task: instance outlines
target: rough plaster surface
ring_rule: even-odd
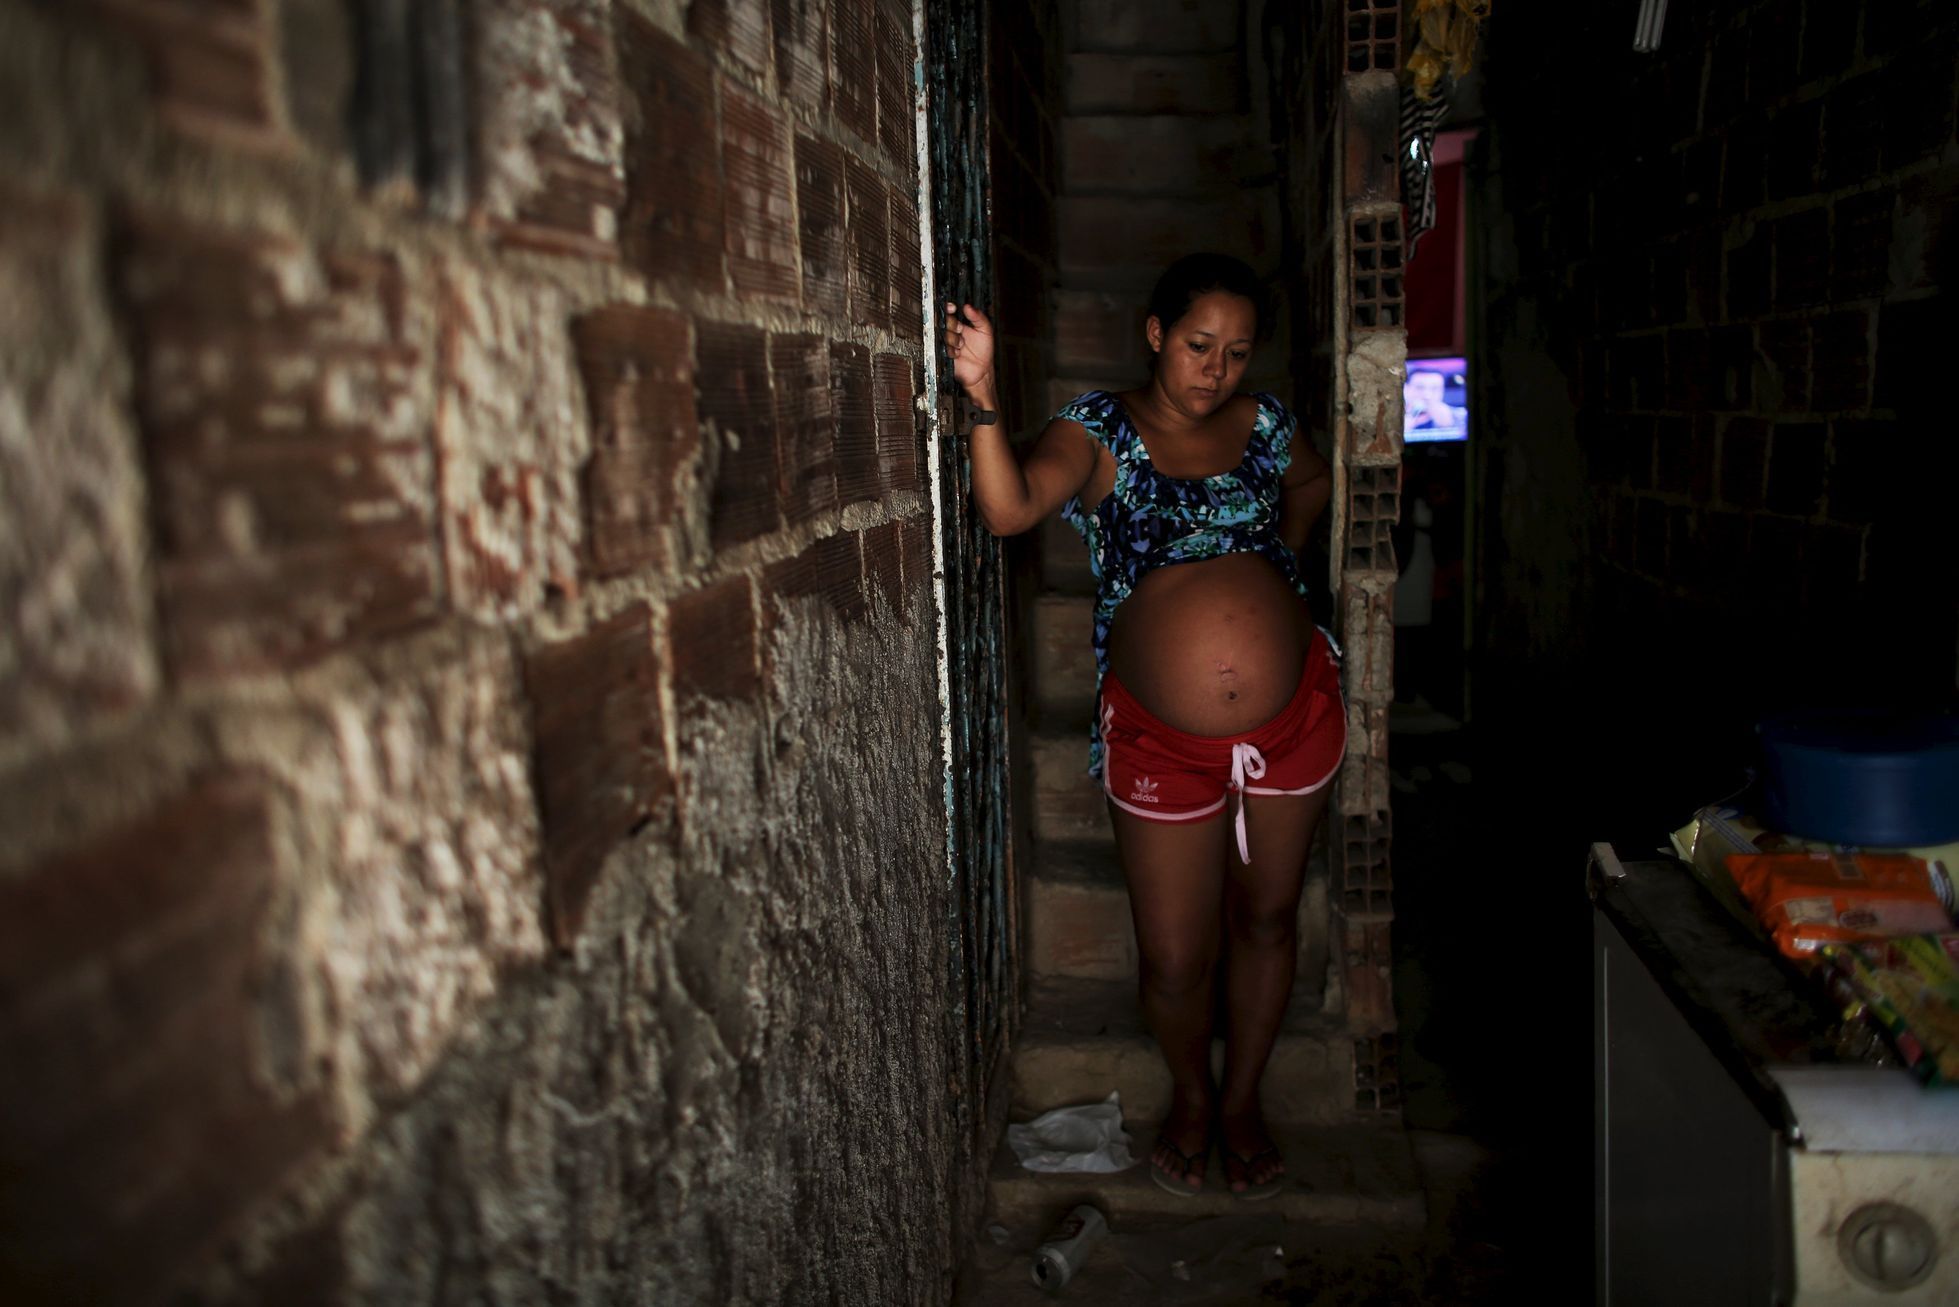
[[[1346,361],[1347,372],[1349,460],[1350,466],[1395,466],[1401,461],[1403,449],[1403,384],[1405,380],[1406,334],[1398,331],[1355,332]]]
[[[617,101],[610,93],[616,72],[610,38],[612,5],[605,0],[488,0],[471,19],[477,38],[475,78],[480,86],[498,88],[498,93],[481,97],[475,131],[483,175],[482,204],[495,218],[510,220],[564,178],[552,164],[553,156],[582,167],[623,189],[623,126]],[[583,215],[585,236],[608,242],[616,236],[616,217],[611,207],[595,202]]]
[[[269,232],[184,222],[168,213],[131,210],[120,222],[117,282],[132,358],[159,557],[161,605],[174,674],[208,682],[310,661],[337,647],[425,622],[434,614],[438,581],[432,535],[432,470],[427,438],[433,389],[426,375],[434,335],[427,300],[392,256],[350,249],[324,250]]]
[[[280,779],[292,801],[280,848],[285,879],[266,1018],[269,1046],[285,1054],[274,1074],[305,1084],[325,1074],[336,1087],[347,1138],[370,1124],[374,1102],[413,1087],[438,1060],[465,1017],[497,991],[503,971],[542,956],[542,879],[527,757],[529,732],[517,706],[519,678],[507,641],[485,634],[448,629],[377,657],[355,671],[298,680],[295,705],[276,712],[254,704],[221,714],[215,728],[221,754]]]
[[[466,266],[452,264],[443,275],[447,328],[443,345],[443,376],[436,428],[448,571],[456,606],[480,618],[513,617],[539,607],[549,587],[574,591],[581,527],[577,478],[591,443],[572,358],[565,297],[552,287],[486,277]]]
[[[915,588],[909,625],[878,603],[871,620],[846,626],[814,600],[794,601],[772,637],[777,692],[793,688],[794,704],[697,704],[681,728],[683,753],[700,778],[685,831],[651,828],[613,853],[574,954],[516,977],[405,1110],[381,1125],[356,1158],[235,1249],[204,1289],[214,1301],[260,1301],[302,1272],[312,1301],[344,1303],[912,1303],[942,1298],[954,1160],[945,1040],[946,907],[927,592]]]
[[[146,700],[158,685],[153,624],[146,593],[145,500],[130,425],[120,402],[128,379],[106,315],[98,309],[100,269],[89,253],[94,226],[77,196],[28,194],[0,185],[0,440],[0,485],[8,510],[0,515],[0,760],[12,760],[29,748],[57,746],[86,725]]]
[[[573,365],[572,322],[601,305],[644,301],[649,284],[600,252],[617,131],[601,95],[541,127],[522,104],[488,125],[488,224],[450,224],[361,190],[323,129],[258,150],[159,123],[141,49],[91,24],[92,8],[0,3],[0,506],[0,603],[45,586],[50,646],[107,679],[34,682],[35,727],[0,730],[0,876],[29,877],[79,840],[179,802],[210,771],[248,772],[263,788],[268,850],[249,878],[266,903],[239,949],[252,1083],[276,1100],[321,1104],[329,1141],[276,1174],[231,1167],[225,1208],[172,1210],[196,1284],[147,1286],[159,1299],[224,1302],[924,1302],[944,1299],[953,1252],[952,1195],[975,1165],[959,1139],[947,1030],[950,921],[930,587],[905,563],[902,614],[869,576],[850,612],[761,590],[763,683],[725,701],[660,688],[683,801],[612,848],[570,951],[548,949],[524,657],[626,601],[647,601],[663,658],[676,594],[762,577],[827,530],[877,529],[925,507],[916,491],[889,492],[719,554],[710,547],[709,468],[696,452],[676,466],[670,569],[581,578],[579,472],[590,454],[588,406]],[[126,279],[131,213],[164,221],[163,253],[187,249],[177,232],[238,233],[285,330],[254,329],[228,300],[209,314],[243,343],[212,367],[322,401],[303,432],[342,428],[404,446],[388,480],[426,516],[431,587],[415,621],[357,633],[300,658],[190,685],[156,671],[158,477],[137,434],[144,360],[128,330],[140,298]],[[681,32],[679,4],[512,3],[474,9],[521,36],[529,13],[550,13],[542,46],[512,53],[548,100],[560,53],[607,48],[610,10],[640,9]],[[911,346],[858,325],[696,299],[655,284],[651,297],[678,314],[844,338],[908,356]],[[590,186],[592,229],[532,203],[531,182],[571,176]],[[379,338],[400,347],[398,374],[313,346]],[[26,623],[0,631],[0,714],[10,710],[19,649]],[[191,272],[168,307],[210,305],[230,281]],[[316,122],[336,102],[333,88],[278,83]],[[179,501],[187,522],[215,532],[251,524]],[[286,78],[346,77],[339,63],[290,58]],[[509,241],[512,228],[589,234],[589,244]],[[219,484],[207,461],[182,461],[200,494]],[[61,215],[42,235],[20,235],[43,202]],[[278,36],[290,5],[265,7]]]

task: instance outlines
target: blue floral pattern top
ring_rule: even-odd
[[[1092,638],[1099,686],[1108,666],[1108,640],[1116,610],[1146,574],[1159,567],[1248,551],[1268,559],[1303,598],[1308,595],[1294,556],[1277,535],[1281,482],[1290,462],[1296,419],[1273,395],[1258,393],[1253,429],[1240,464],[1232,470],[1202,479],[1175,479],[1157,472],[1121,400],[1111,392],[1097,391],[1078,396],[1055,416],[1078,423],[1113,455],[1116,470],[1112,490],[1091,512],[1076,495],[1062,507],[1062,517],[1084,537],[1097,585]],[[1090,773],[1101,776],[1103,753],[1098,716],[1091,712]]]

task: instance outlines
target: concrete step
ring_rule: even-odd
[[[1128,887],[1112,840],[1039,846],[1027,885],[1028,903],[1026,950],[1028,973],[1037,981],[1089,980],[1133,985],[1138,974],[1138,959]],[[1328,953],[1327,878],[1317,866],[1304,885],[1298,919],[1298,957],[1294,997],[1304,1010],[1316,1009],[1323,1000]]]
[[[1157,55],[1078,53],[1068,56],[1067,109],[1070,114],[1236,114],[1244,109],[1245,76],[1237,52],[1203,55]]]
[[[1097,681],[1092,643],[1093,599],[1085,594],[1044,594],[1035,601],[1033,617],[1035,701],[1040,721],[1086,721],[1092,707]],[[1078,536],[1063,523],[1075,553],[1086,559],[1086,552]]]
[[[1085,544],[1074,528],[1056,514],[1047,519],[1042,525],[1042,580],[1047,589],[1055,594],[1088,598],[1092,602],[1095,584]]]
[[[1288,1222],[1416,1231],[1426,1224],[1426,1202],[1407,1134],[1397,1123],[1275,1126],[1273,1133],[1289,1169],[1285,1187],[1274,1198],[1253,1204],[1235,1198],[1221,1182],[1222,1166],[1213,1151],[1204,1188],[1188,1197],[1164,1191],[1148,1175],[1147,1155],[1154,1142],[1153,1130],[1134,1114],[1125,1115],[1136,1165],[1114,1174],[1038,1173],[1025,1170],[1004,1142],[996,1155],[990,1177],[992,1219],[1012,1229],[1046,1229],[1076,1203],[1091,1202],[1100,1207],[1116,1229],[1254,1212]]]
[[[1112,841],[1087,844],[1042,845],[1037,852],[1033,875],[1028,879],[1027,970],[1037,981],[1074,979],[1118,982],[1133,986],[1138,973],[1138,958],[1126,884]]]
[[[1078,373],[1140,378],[1146,372],[1148,352],[1143,330],[1146,313],[1145,297],[1099,291],[1062,289],[1056,293],[1054,323],[1057,368],[1065,374]]]
[[[1061,125],[1061,175],[1069,195],[1103,194],[1198,197],[1226,194],[1246,185],[1270,184],[1278,169],[1273,146],[1256,143],[1251,125],[1246,118],[1215,115],[1069,115]]]
[[[1238,256],[1268,278],[1277,271],[1281,234],[1276,193],[1271,187],[1258,187],[1213,197],[1176,199],[1066,194],[1058,200],[1060,281],[1069,289],[1139,290],[1145,295],[1163,267],[1188,252],[1207,249]]]
[[[1326,1307],[1357,1304],[1448,1304],[1452,1307],[1487,1307],[1517,1301],[1480,1290],[1487,1274],[1469,1282],[1470,1296],[1438,1296],[1432,1267],[1439,1208],[1447,1208],[1449,1195],[1428,1198],[1427,1228],[1287,1219],[1269,1203],[1240,1203],[1224,1214],[1183,1216],[1124,1215],[1089,1251],[1087,1261],[1070,1279],[1062,1295],[1069,1307],[1239,1307],[1249,1304],[1310,1303]],[[953,1299],[954,1307],[1031,1307],[1030,1269],[1036,1249],[1054,1225],[990,1226],[987,1237],[976,1242],[962,1268]]]
[[[1171,1089],[1167,1069],[1143,1024],[1133,981],[1037,978],[1032,981],[1028,1016],[1012,1058],[1011,1111],[1019,1121],[1059,1106],[1100,1101],[1117,1091],[1126,1118],[1152,1122],[1168,1111]],[[1271,1122],[1324,1124],[1354,1120],[1353,1043],[1343,1026],[1324,1017],[1308,995],[1297,991],[1275,1045],[1261,1089],[1264,1111]],[[1221,1041],[1213,1056],[1222,1057]]]
[[[1124,53],[1213,53],[1233,51],[1242,41],[1240,7],[1232,4],[1202,4],[1187,0],[1076,0],[1067,39],[1070,50]]]
[[[1087,720],[1084,715],[1077,729],[1064,723],[1049,722],[1030,737],[1034,773],[1036,838],[1044,843],[1113,843],[1101,784],[1087,773],[1088,749]]]
[[[1085,370],[1049,380],[1048,409],[1050,414],[1056,413],[1080,395],[1093,391],[1123,391],[1136,387],[1146,379],[1148,373],[1139,369],[1126,372],[1115,370],[1100,372]],[[1138,296],[1137,303],[1142,303],[1147,293]]]
[[[1125,390],[1143,383],[1151,368],[1151,357],[1142,331],[1146,316],[1147,291],[1122,292],[1064,289],[1057,292],[1055,305],[1057,366],[1064,374],[1049,385],[1050,414],[1087,389]],[[1285,399],[1290,395],[1289,335],[1284,326],[1284,306],[1274,303],[1272,331],[1258,345],[1239,387],[1246,392],[1273,391]]]

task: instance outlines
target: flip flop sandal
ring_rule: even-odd
[[[1209,1149],[1207,1144],[1203,1145],[1194,1153],[1187,1153],[1165,1140],[1159,1140],[1181,1163],[1180,1173],[1174,1177],[1156,1165],[1153,1159],[1147,1164],[1151,1178],[1157,1186],[1167,1192],[1180,1197],[1194,1197],[1202,1191],[1202,1185],[1192,1186],[1186,1180],[1204,1159]]]
[[[1224,1180],[1228,1190],[1234,1198],[1244,1201],[1262,1201],[1276,1196],[1284,1187],[1285,1177],[1283,1173],[1279,1176],[1259,1184],[1248,1184],[1244,1190],[1231,1190],[1229,1176]],[[1220,1144],[1220,1151],[1226,1161],[1236,1163],[1240,1169],[1240,1174],[1249,1178],[1261,1160],[1269,1156],[1284,1161],[1277,1146],[1266,1148],[1250,1155],[1241,1154]]]

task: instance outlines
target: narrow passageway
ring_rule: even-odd
[[[1463,1134],[1465,1115],[1446,1104],[1414,1139],[1404,1130],[1386,926],[1400,903],[1389,901],[1385,716],[1391,686],[1349,673],[1355,729],[1325,848],[1315,853],[1298,917],[1298,963],[1291,1003],[1264,1085],[1264,1107],[1291,1172],[1276,1201],[1257,1207],[1232,1197],[1215,1162],[1200,1194],[1179,1197],[1151,1184],[1144,1165],[1111,1177],[1029,1174],[1004,1149],[995,1167],[988,1225],[962,1283],[963,1302],[1007,1302],[1025,1294],[1028,1251],[1073,1204],[1086,1198],[1108,1216],[1112,1234],[1067,1292],[1082,1301],[1236,1302],[1267,1291],[1323,1302],[1412,1301],[1432,1291],[1463,1302],[1499,1301],[1500,1253],[1467,1268],[1445,1256],[1458,1227],[1488,1247],[1493,1223],[1477,1191],[1491,1167],[1489,1146]],[[1346,214],[1339,186],[1307,152],[1342,96],[1320,83],[1346,66],[1349,32],[1332,8],[1304,18],[1264,6],[1083,3],[1060,6],[1066,58],[1054,185],[1058,260],[1048,413],[1083,391],[1128,389],[1145,375],[1144,298],[1166,263],[1195,249],[1242,256],[1266,279],[1279,305],[1242,388],[1274,391],[1312,423],[1344,410],[1325,391],[1347,381],[1348,349],[1381,345],[1333,328],[1336,311],[1329,219]],[[1136,1010],[1137,945],[1102,788],[1083,772],[1084,739],[1096,685],[1089,640],[1094,586],[1081,540],[1059,520],[1049,521],[1030,588],[1029,729],[1036,839],[1025,884],[1028,1011],[1012,1057],[1012,1119],[1117,1093],[1138,1157],[1146,1153],[1170,1102],[1168,1078]],[[1344,630],[1327,561],[1328,541],[1380,531],[1393,517],[1392,456],[1342,468],[1338,526],[1308,547],[1319,622]],[[1388,550],[1346,558],[1356,612],[1385,603],[1393,563]],[[1385,624],[1361,632],[1352,664],[1387,663]],[[1328,456],[1339,458],[1346,423],[1311,428]],[[1355,70],[1392,96],[1392,59]],[[1399,339],[1399,318],[1380,317],[1375,335]],[[1418,810],[1416,819],[1446,825],[1456,813]]]
[[[1955,581],[1926,571],[1939,513],[1919,476],[1885,482],[1884,466],[1921,466],[1949,485],[1953,447],[1907,433],[1935,404],[1928,318],[1948,302],[1959,57],[1952,15],[1930,6],[1800,6],[1759,0],[1673,14],[1656,48],[1636,48],[1614,14],[1499,5],[1461,184],[1464,333],[1450,343],[1446,403],[1467,407],[1467,453],[1453,470],[1460,588],[1431,637],[1458,644],[1457,678],[1424,732],[1392,710],[1364,636],[1349,652],[1349,702],[1373,763],[1349,774],[1325,873],[1329,1034],[1355,1035],[1319,1065],[1404,1124],[1427,1214],[1424,1235],[1398,1244],[1363,1226],[1312,1221],[1275,1257],[1278,1226],[1226,1209],[1173,1235],[1114,1236],[1095,1291],[1191,1302],[1262,1292],[1303,1301],[1509,1301],[1523,1289],[1572,1299],[1592,1292],[1589,923],[1581,876],[1591,840],[1648,851],[1697,805],[1733,793],[1752,762],[1751,722],[1776,706],[1815,702],[1938,705],[1954,698]],[[1300,275],[1290,398],[1339,444],[1333,606],[1345,635],[1392,592],[1411,505],[1397,438],[1369,451],[1376,405],[1401,424],[1407,363],[1393,351],[1403,223],[1417,211],[1395,168],[1396,83],[1370,99],[1370,75],[1399,67],[1413,33],[1395,27],[1401,6],[1353,0],[1288,98],[1273,96],[1288,179],[1284,272]],[[1037,970],[1080,930],[1093,879],[1078,857],[1036,868],[1029,965]],[[1081,618],[1051,566],[1032,689],[1046,711],[1044,675],[1083,687]],[[1066,820],[1055,846],[1094,832],[1096,795],[1043,784]],[[1110,146],[1082,184],[1114,188],[1137,175]],[[1134,964],[1108,929],[1092,952],[1106,975]],[[1325,102],[1338,102],[1343,135],[1314,137]],[[1325,1081],[1273,1075],[1324,1108]],[[1153,161],[1166,166],[1185,136],[1163,129]],[[979,1260],[1011,1279],[1010,1257],[981,1245]],[[1070,775],[1066,745],[1055,745],[1043,775]],[[1049,557],[1074,558],[1072,538],[1054,530]],[[1122,42],[1136,29],[1115,25],[1083,40]],[[1067,1185],[1055,1183],[1045,1213],[1065,1211]],[[1050,1036],[1030,1022],[1021,1055]],[[1032,1218],[1001,1236],[1037,1239]],[[1124,1196],[1095,1189],[1120,1214]]]
[[[1589,843],[1645,850],[1745,775],[1758,718],[1793,703],[1949,706],[1959,697],[1959,574],[1946,565],[1959,443],[1945,437],[1959,218],[1959,10],[1944,0],[1709,0],[1632,39],[1634,7],[1444,0],[0,0],[0,1167],[0,1301],[12,1304],[988,1304],[1028,1301],[1034,1246],[1082,1200],[1110,1222],[1062,1302],[1564,1304],[1593,1293]],[[1139,1018],[1137,942],[1103,791],[1083,771],[1095,682],[1086,555],[1064,524],[1002,544],[981,523],[938,296],[991,305],[999,328],[999,425],[1027,437],[1077,393],[1141,381],[1144,295],[1163,266],[1193,249],[1238,255],[1270,286],[1277,311],[1242,388],[1274,392],[1330,467],[1331,504],[1300,557],[1315,618],[1341,643],[1348,744],[1296,915],[1296,979],[1262,1089],[1288,1175],[1264,1201],[1159,1186],[1146,1170],[1038,1174],[1017,1163],[1005,1127],[1114,1093],[1139,1160],[1171,1107],[1170,1073]],[[1426,297],[1408,252],[1424,213],[1418,125],[1438,115],[1459,134],[1453,295]],[[1432,115],[1408,98],[1416,77],[1474,51]]]

